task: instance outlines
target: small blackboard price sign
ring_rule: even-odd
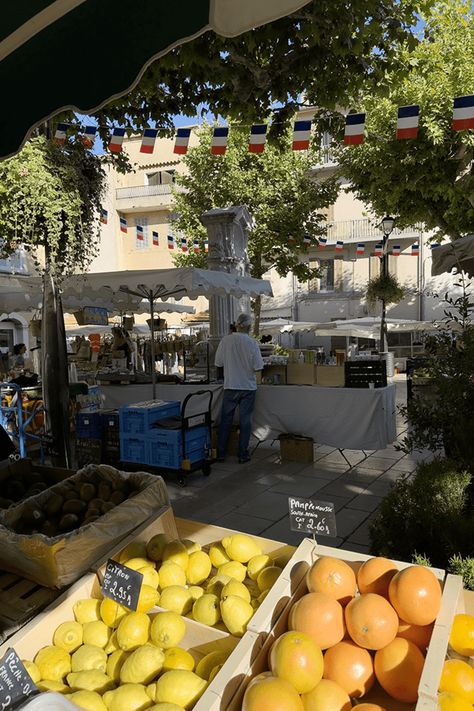
[[[111,559],[107,561],[102,587],[102,594],[107,597],[125,606],[131,610],[136,611],[143,579],[142,574]]]
[[[24,702],[27,697],[38,690],[13,648],[9,648],[5,654],[0,660],[0,710],[7,709],[14,709]]]
[[[289,508],[290,526],[291,530],[308,533],[314,536],[322,536],[337,537],[337,531],[334,503],[329,502],[290,496],[288,500],[289,502]]]

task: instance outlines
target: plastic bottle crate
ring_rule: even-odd
[[[120,443],[120,453],[121,461],[135,463],[147,464],[147,440],[143,437],[127,437],[121,436]]]
[[[170,429],[157,427],[159,428],[153,428],[150,434],[147,438],[170,444],[171,446],[181,448],[182,444],[182,429]],[[194,449],[194,443],[200,444],[203,442],[210,445],[210,437],[208,427],[199,425],[186,430],[185,440],[187,449]]]
[[[118,410],[101,411],[102,438],[105,444],[119,446],[120,436],[120,423]]]
[[[205,427],[197,427],[190,430],[186,431],[186,443],[184,457],[182,447],[182,432],[179,430],[158,430],[157,435],[147,440],[147,462],[150,466],[161,467],[166,467],[174,469],[181,469],[183,458],[189,460],[192,464],[205,459],[210,445],[208,429]]]
[[[102,434],[101,413],[98,411],[93,411],[83,410],[76,414],[76,437],[86,439],[100,439]]]
[[[76,460],[78,468],[84,467],[90,464],[98,464],[102,463],[102,439],[80,438],[76,438],[75,447]]]
[[[120,434],[125,436],[140,435],[148,435],[152,429],[152,425],[161,419],[179,415],[181,406],[179,401],[150,401],[121,407],[119,412],[120,424]]]

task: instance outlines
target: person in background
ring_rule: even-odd
[[[130,368],[131,363],[131,359],[132,349],[130,344],[130,340],[128,334],[126,330],[120,327],[115,327],[112,332],[114,337],[111,349],[113,353],[115,351],[121,351],[124,355],[122,356],[127,358],[127,368]]]
[[[215,359],[215,365],[224,370],[224,394],[219,427],[218,442],[218,461],[224,461],[229,436],[236,408],[239,407],[239,428],[240,428],[238,456],[240,464],[249,461],[249,444],[251,432],[251,420],[255,402],[256,390],[256,372],[263,370],[263,362],[258,343],[249,336],[251,324],[251,317],[247,314],[240,314],[235,323],[236,332],[223,337],[217,349]]]
[[[24,343],[19,343],[14,345],[13,350],[13,355],[11,361],[11,367],[15,369],[19,369],[24,368],[25,364],[25,360],[26,346]]]

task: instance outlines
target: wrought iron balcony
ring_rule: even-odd
[[[180,186],[171,183],[169,184],[164,184],[141,186],[125,187],[116,189],[116,199],[119,200],[139,198],[145,198],[159,196],[171,196],[173,189],[177,192],[182,192],[184,189]]]
[[[382,241],[383,237],[383,233],[374,220],[365,219],[334,221],[327,223],[327,233],[328,241],[333,242],[340,240],[344,242],[375,241]],[[398,239],[421,239],[422,231],[422,224],[417,225],[400,230],[395,227],[390,236],[391,243]]]

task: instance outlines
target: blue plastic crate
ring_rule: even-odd
[[[100,416],[101,414],[102,429],[115,429],[119,430],[120,425],[119,414],[118,410],[107,410],[105,411],[101,411]]]
[[[154,439],[147,439],[147,462],[150,466],[174,469],[181,469],[182,465],[182,452],[181,447],[171,443]],[[186,451],[185,458],[193,464],[206,458],[208,448],[206,439],[201,439],[201,441],[194,441]]]
[[[119,413],[121,435],[129,436],[138,434],[143,435],[147,435],[151,432],[153,432],[152,425],[159,420],[178,415],[180,415],[180,401],[150,401],[121,407]]]
[[[177,447],[181,449],[182,443],[182,429],[170,429],[157,427],[153,429],[148,438],[158,441],[168,443],[172,446]],[[199,445],[203,442],[206,444],[210,444],[210,437],[208,427],[201,425],[186,430],[186,448],[193,449],[194,442]]]
[[[122,437],[120,439],[120,455],[121,461],[134,463],[147,464],[147,440],[142,437]]]
[[[102,434],[101,413],[98,411],[83,410],[76,414],[76,438],[93,439],[100,439]]]

